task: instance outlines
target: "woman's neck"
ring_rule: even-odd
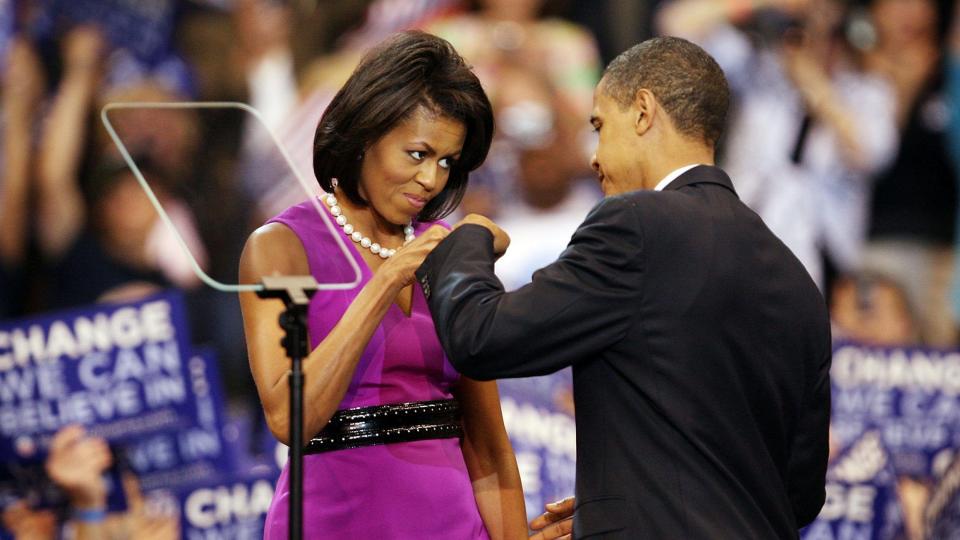
[[[390,247],[402,244],[404,238],[403,225],[397,225],[390,222],[377,212],[371,205],[359,206],[352,202],[339,188],[334,193],[348,223],[352,224],[355,231],[359,231],[363,235],[368,237],[374,242]]]

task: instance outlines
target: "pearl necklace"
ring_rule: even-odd
[[[384,259],[387,259],[396,253],[396,249],[383,247],[358,231],[348,222],[346,217],[344,216],[336,198],[333,194],[328,194],[323,199],[330,209],[330,213],[334,216],[337,223],[352,240],[359,245]],[[405,245],[415,239],[414,232],[414,228],[411,223],[404,227]]]

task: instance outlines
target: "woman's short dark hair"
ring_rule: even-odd
[[[362,161],[358,158],[369,147],[423,106],[436,114],[464,123],[466,134],[460,157],[451,168],[447,183],[442,192],[428,203],[417,217],[421,221],[433,221],[448,215],[459,203],[466,189],[469,173],[483,163],[488,152],[493,134],[493,115],[490,103],[478,79],[450,43],[441,38],[418,31],[407,31],[390,37],[368,52],[348,80],[333,99],[320,120],[314,139],[314,172],[322,189],[333,192],[332,180],[336,178],[340,189],[355,204],[366,205],[358,189]]]

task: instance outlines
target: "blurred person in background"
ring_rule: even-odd
[[[250,104],[261,112],[266,126],[275,132],[289,154],[297,171],[311,183],[313,129],[332,98],[345,82],[367,50],[393,33],[426,26],[432,20],[460,10],[460,0],[375,0],[360,8],[325,5],[310,9],[264,0],[240,0],[233,11],[234,54],[243,71]],[[255,206],[253,222],[260,223],[311,196],[296,179],[262,126],[252,121],[245,126],[240,175],[242,186]],[[352,10],[361,12],[361,17],[347,28],[332,51],[316,51],[306,59],[298,46],[304,37],[292,34],[302,20]]]
[[[877,274],[861,273],[855,276],[849,275],[841,276],[837,279],[832,294],[831,318],[834,324],[832,335],[834,339],[842,340],[846,339],[869,345],[890,346],[910,346],[919,344],[919,328],[915,314],[916,308],[911,305],[902,287],[893,279]]]
[[[517,71],[529,71],[543,77],[554,93],[551,113],[559,125],[575,126],[566,154],[554,154],[554,159],[568,160],[576,166],[570,173],[586,175],[590,172],[587,165],[593,139],[582,120],[590,115],[593,89],[598,80],[601,67],[598,49],[594,38],[586,28],[553,16],[559,12],[558,3],[552,0],[480,0],[468,3],[469,12],[442,18],[427,26],[427,30],[449,40],[476,70],[494,105],[498,121],[498,131],[491,154],[491,158],[477,174],[478,178],[466,195],[459,214],[478,213],[490,216],[500,216],[500,206],[520,196],[518,163],[524,150],[516,146],[515,139],[502,130],[522,123],[535,124],[542,113],[534,109],[525,110],[513,104],[515,89],[514,78]]]
[[[498,209],[499,223],[513,232],[510,244],[514,247],[497,261],[496,271],[508,291],[528,283],[534,271],[555,260],[567,245],[573,233],[601,196],[594,182],[577,176],[581,168],[578,126],[570,124],[576,119],[565,114],[550,80],[539,70],[525,69],[517,65],[505,65],[500,69],[497,100],[493,104],[496,112],[500,147],[495,143],[494,150],[507,145],[516,158],[512,174],[516,184],[510,196],[501,202]],[[505,160],[506,156],[499,154],[494,159]]]
[[[499,224],[512,232],[510,250],[496,262],[495,270],[506,290],[514,290],[530,282],[534,272],[555,260],[567,246],[575,230],[600,198],[595,181],[578,175],[582,167],[579,136],[581,120],[562,113],[557,94],[548,77],[539,69],[524,68],[515,64],[504,64],[498,75],[498,96],[493,105],[497,115],[497,136],[493,146],[494,158],[503,165],[512,158],[510,176],[515,182],[511,195],[498,203]],[[550,375],[497,381],[502,399],[516,410],[532,408],[538,411],[538,420],[529,419],[522,413],[507,417],[507,428],[516,448],[523,485],[527,487],[527,508],[533,510],[540,507],[544,497],[556,497],[573,491],[575,472],[572,453],[564,455],[560,449],[574,447],[573,433],[553,429],[548,437],[530,437],[531,422],[548,422],[542,415],[562,413],[572,419],[574,415],[571,369],[564,369]],[[537,452],[542,459],[524,459],[524,452]]]
[[[730,80],[734,95],[732,122],[721,152],[721,162],[735,180],[739,195],[791,249],[825,293],[829,293],[831,276],[835,273],[855,273],[860,267],[868,220],[868,208],[872,176],[893,159],[896,142],[896,100],[889,82],[863,70],[842,35],[845,5],[836,0],[760,0],[749,2],[731,2],[715,0],[672,0],[659,14],[660,32],[692,38],[714,54]]]
[[[497,98],[500,78],[499,71],[503,64],[513,64],[543,72],[556,90],[558,106],[565,114],[570,114],[581,120],[589,115],[592,105],[592,93],[601,69],[599,56],[594,38],[585,28],[550,15],[557,12],[555,0],[478,0],[469,4],[469,12],[439,19],[425,28],[430,31],[448,39],[474,67],[494,102]]]
[[[885,274],[902,284],[910,303],[916,310],[921,343],[939,347],[949,347],[957,344],[957,327],[949,302],[958,203],[957,170],[948,153],[947,132],[949,117],[945,81],[947,58],[944,52],[954,0],[873,0],[868,6],[869,20],[874,31],[873,39],[866,43],[865,64],[870,71],[890,81],[896,94],[896,115],[900,144],[892,153],[894,160],[877,175],[871,199],[869,235],[863,262],[865,270]]]
[[[188,288],[199,283],[178,247],[171,234],[162,224],[132,172],[110,155],[105,148],[89,153],[92,114],[98,101],[106,45],[100,32],[93,26],[78,26],[68,32],[63,42],[63,74],[44,124],[37,157],[37,232],[40,251],[51,267],[49,295],[45,304],[51,307],[65,307],[91,303],[108,294],[113,299],[132,298],[172,284]],[[120,135],[131,134],[125,141],[136,151],[142,149],[158,159],[147,159],[143,167],[188,242],[203,264],[203,252],[191,214],[182,203],[175,202],[165,189],[166,174],[183,173],[179,155],[165,153],[171,147],[156,143],[165,136],[154,130],[145,141],[131,135],[143,132],[145,127],[163,128],[137,122],[120,123]],[[85,161],[97,163],[85,173]]]

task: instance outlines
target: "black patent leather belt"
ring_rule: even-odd
[[[460,407],[456,399],[401,403],[349,409],[337,411],[323,430],[305,445],[304,454],[311,454],[374,445],[423,440],[462,437],[462,432]]]

